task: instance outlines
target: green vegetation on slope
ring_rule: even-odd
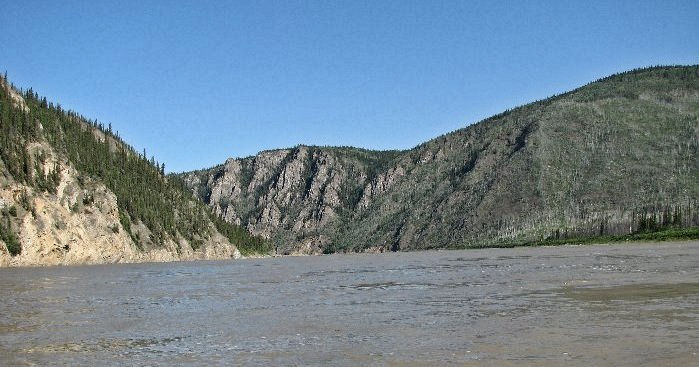
[[[164,167],[152,157],[148,159],[145,150],[141,155],[120,139],[117,133],[112,131],[111,125],[106,126],[96,121],[91,121],[72,111],[67,111],[39,96],[31,89],[21,93],[28,108],[24,108],[10,94],[10,90],[0,87],[0,157],[7,171],[16,181],[46,192],[54,192],[59,182],[59,166],[45,173],[42,168],[43,156],[33,157],[29,147],[32,143],[45,142],[49,144],[84,176],[101,182],[116,195],[123,227],[129,232],[133,222],[140,221],[150,230],[153,244],[161,244],[167,239],[185,238],[195,249],[212,235],[210,225],[212,220],[220,233],[224,235],[244,253],[269,252],[269,247],[260,239],[252,236],[243,229],[219,220],[204,206],[194,199],[178,178],[164,176]],[[141,242],[130,233],[137,245]]]
[[[528,246],[546,246],[594,244],[598,244],[622,242],[657,241],[688,240],[699,240],[699,227],[687,228],[674,228],[671,227],[650,231],[637,232],[629,234],[611,235],[601,235],[580,237],[562,238],[550,238],[539,241],[505,241],[480,244],[480,246],[469,246],[464,248],[504,248]]]
[[[13,206],[8,208],[3,208],[1,217],[0,218],[0,240],[4,242],[11,256],[15,256],[21,254],[21,245],[16,235],[12,232],[12,228],[10,218],[16,216],[17,214],[16,208]]]
[[[355,250],[377,243],[389,243],[392,247],[405,249],[494,245],[502,242],[517,243],[537,242],[550,238],[570,238],[624,235],[658,229],[646,227],[646,223],[661,221],[677,212],[674,226],[680,229],[699,225],[699,66],[639,69],[605,78],[570,92],[511,110],[428,142],[410,151],[401,163],[409,173],[373,204],[349,230],[338,237],[336,251]]]
[[[375,152],[351,148],[299,147],[237,160],[211,170],[185,174],[188,186],[201,193],[202,199],[232,221],[239,221],[253,230],[267,233],[278,248],[291,252],[313,242],[312,251],[337,252],[371,249],[398,250],[474,247],[512,243],[529,243],[609,236],[626,236],[672,228],[677,229],[699,227],[699,66],[675,66],[639,69],[607,77],[571,91],[506,111],[465,128],[440,136],[404,152]],[[245,172],[242,179],[236,164]]]

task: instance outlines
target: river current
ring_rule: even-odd
[[[0,366],[512,366],[699,366],[699,242],[574,246],[271,258],[223,261],[0,269]]]

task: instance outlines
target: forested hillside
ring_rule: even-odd
[[[189,188],[229,222],[247,226],[252,232],[271,239],[281,253],[478,247],[623,239],[697,236],[699,213],[699,66],[641,68],[604,78],[569,92],[522,106],[429,141],[407,151],[380,152],[349,148],[315,147],[306,146],[263,152],[251,158],[231,159],[218,167],[182,174]]]
[[[46,100],[30,89],[19,90],[0,77],[0,262],[18,265],[218,258],[261,253],[315,253],[345,251],[374,251],[495,246],[611,240],[633,238],[698,237],[699,213],[699,66],[642,68],[604,78],[566,93],[519,107],[403,151],[373,151],[349,147],[302,146],[262,152],[252,157],[231,160],[210,169],[168,176],[162,164],[126,144],[110,126],[89,119]]]
[[[6,78],[0,79],[0,172],[2,179],[0,188],[3,192],[0,238],[12,256],[20,255],[24,247],[36,245],[36,238],[26,237],[30,226],[42,232],[47,223],[40,223],[35,200],[53,201],[75,215],[95,212],[91,208],[98,199],[108,200],[111,194],[116,200],[118,223],[109,224],[113,233],[125,232],[137,252],[172,247],[176,252],[195,251],[214,242],[228,242],[245,254],[267,252],[269,248],[262,239],[250,235],[244,228],[224,222],[211,213],[209,209],[193,198],[180,179],[164,175],[164,166],[144,152],[140,154],[122,140],[111,126],[87,119],[75,112],[64,110],[60,105],[47,101],[31,89],[20,91],[9,85]],[[70,252],[70,244],[55,244],[61,251]],[[57,232],[64,231],[59,222]]]

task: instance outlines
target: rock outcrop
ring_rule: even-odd
[[[279,253],[319,253],[330,244],[333,238],[328,229],[342,226],[347,217],[360,208],[366,208],[373,197],[385,191],[398,174],[392,169],[384,172],[398,154],[397,152],[374,152],[352,148],[322,148],[301,146],[296,148],[267,151],[246,159],[230,159],[220,166],[213,169],[183,175],[185,181],[217,213],[230,222],[245,226],[254,234],[274,239]]]
[[[71,166],[63,166],[60,172],[60,183],[55,194],[37,191],[31,187],[16,183],[6,177],[0,179],[0,209],[10,214],[3,220],[8,221],[21,245],[21,253],[11,257],[4,243],[0,243],[0,266],[24,266],[173,261],[180,260],[240,258],[240,252],[226,239],[218,233],[196,252],[184,239],[177,243],[170,241],[164,246],[151,245],[144,249],[136,245],[119,220],[119,211],[115,195],[99,182],[78,179],[79,175]],[[135,224],[132,229],[141,238],[149,238],[151,232],[143,224]],[[51,152],[50,146],[42,146],[42,152]],[[45,164],[54,165],[52,154]]]
[[[240,258],[241,254],[236,245],[218,231],[213,222],[204,220],[195,237],[198,243],[193,243],[175,231],[167,232],[161,229],[156,233],[143,222],[120,209],[117,196],[98,178],[79,172],[63,152],[59,152],[43,134],[43,127],[21,94],[0,78],[0,90],[13,109],[5,110],[0,125],[4,134],[9,131],[12,135],[2,137],[15,139],[15,144],[2,147],[12,146],[17,151],[3,152],[3,156],[19,160],[21,179],[13,176],[5,161],[0,160],[0,266],[28,266],[85,264]],[[127,148],[112,136],[78,119],[74,119],[81,129],[92,134],[96,141],[108,144],[111,152]],[[202,207],[187,191],[181,191],[192,210]],[[38,127],[30,138],[23,134],[27,126]],[[137,155],[129,150],[131,156]]]

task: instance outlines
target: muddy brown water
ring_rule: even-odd
[[[0,366],[225,366],[230,365],[277,366],[699,366],[699,242],[576,246],[307,257],[294,257],[204,262],[0,269]]]

